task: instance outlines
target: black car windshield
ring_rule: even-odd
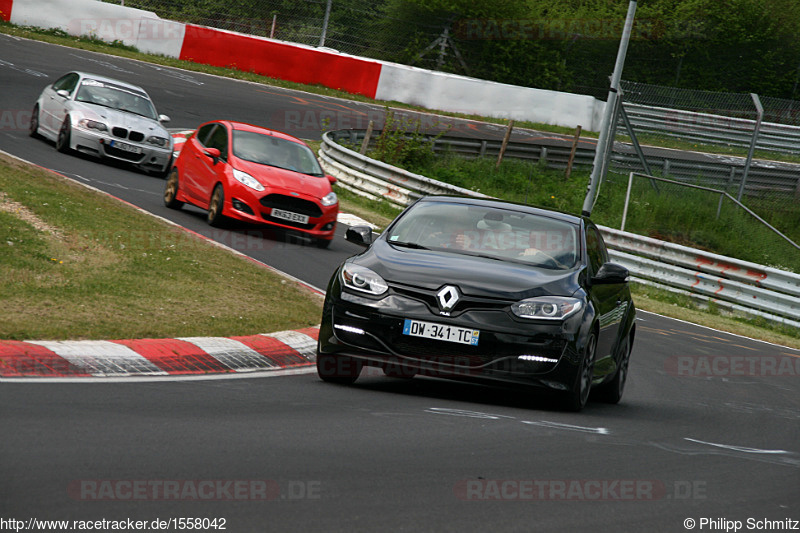
[[[389,243],[415,248],[420,248],[515,262],[553,270],[568,270],[574,268],[579,258],[578,225],[548,217],[510,209],[445,202],[421,202],[405,213],[389,231],[386,237]]]
[[[247,161],[290,170],[315,177],[323,177],[324,173],[312,151],[306,146],[274,136],[251,131],[233,130],[233,152],[236,157]]]
[[[90,79],[84,79],[77,93],[75,101],[99,105],[143,116],[153,120],[157,120],[157,113],[151,101],[143,94],[122,86]]]

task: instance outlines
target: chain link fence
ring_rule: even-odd
[[[630,176],[617,177],[605,185],[609,199],[603,204],[603,211],[613,213],[613,227],[658,239],[789,271],[800,272],[800,249],[789,238],[778,233],[759,216],[755,216],[721,191],[664,179],[649,179],[645,175],[634,174],[630,182],[630,196],[626,203],[626,194]]]
[[[800,107],[798,102],[741,93],[729,93],[684,89],[624,81],[621,85],[623,100],[615,132],[615,140],[609,160],[608,187],[627,181],[628,174],[633,171],[724,191],[744,204],[796,242],[800,242],[800,149],[800,129],[795,108]],[[658,185],[650,188],[638,183],[632,197],[635,205],[647,204],[652,213],[659,213],[660,227],[676,222],[669,213],[680,212],[687,227],[702,228],[708,224],[739,228],[739,232],[731,235],[732,239],[761,239],[745,227],[754,223],[748,215],[736,223],[724,213],[737,210],[724,202],[720,216],[715,215],[717,200],[709,200],[702,190],[690,188],[677,193],[677,186]],[[796,256],[800,255],[796,249],[777,243],[775,249]],[[695,206],[688,210],[662,211],[662,206]],[[695,230],[682,229],[678,233],[694,235]],[[711,216],[702,206],[714,206]],[[697,243],[702,247],[702,237]]]

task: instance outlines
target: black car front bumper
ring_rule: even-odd
[[[517,318],[510,310],[510,302],[484,300],[471,302],[454,316],[440,316],[424,299],[395,290],[383,298],[374,299],[343,291],[334,285],[326,300],[319,337],[320,354],[346,356],[340,359],[347,365],[353,359],[365,365],[405,374],[419,374],[466,381],[497,382],[566,391],[574,389],[582,355],[586,333],[580,316],[571,317],[565,321],[534,321]],[[453,342],[412,336],[402,333],[405,319],[417,320],[480,330],[479,342],[475,346]]]

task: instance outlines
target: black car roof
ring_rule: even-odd
[[[490,198],[482,198],[463,196],[433,195],[424,197],[419,200],[421,202],[433,201],[447,203],[459,203],[480,206],[502,208],[512,208],[518,211],[531,214],[543,216],[570,223],[580,226],[584,220],[590,220],[585,217],[571,214],[555,210],[532,206],[525,204]]]

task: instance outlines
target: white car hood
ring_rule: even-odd
[[[167,131],[158,121],[142,116],[136,114],[94,104],[82,102],[74,102],[73,110],[81,114],[82,118],[86,118],[104,123],[108,126],[109,130],[118,127],[124,128],[130,131],[135,131],[143,133],[146,137],[154,135],[168,139],[170,139],[170,135]]]

